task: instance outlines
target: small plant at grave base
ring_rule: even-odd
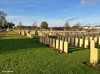
[[[57,36],[52,36],[50,35],[47,37],[57,39]]]

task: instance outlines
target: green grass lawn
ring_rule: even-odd
[[[69,49],[71,53],[67,54],[61,54],[57,52],[51,48],[46,47],[45,45],[39,44],[38,39],[38,37],[34,37],[33,39],[29,39],[16,33],[12,31],[8,32],[1,32],[0,35],[0,74],[6,74],[1,71],[12,71],[14,72],[9,74],[99,74],[100,74],[100,71],[99,71],[84,64],[83,62],[89,61],[89,49],[76,48],[72,46],[69,46]],[[100,53],[100,49],[99,52]],[[100,54],[98,55],[100,56]],[[10,73],[6,73],[8,74]]]

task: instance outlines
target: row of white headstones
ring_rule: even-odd
[[[50,46],[51,47],[55,48],[55,49],[63,52],[68,53],[68,45],[71,45],[69,44],[76,46],[85,48],[89,48],[90,50],[90,63],[97,64],[99,61],[98,53],[98,49],[94,47],[96,46],[94,45],[100,45],[100,36],[90,37],[86,37],[82,38],[76,37],[65,36],[61,36],[56,39],[52,38],[50,38],[46,35],[43,33],[43,35],[40,31],[39,33],[40,37],[40,43],[42,43]],[[29,38],[33,38],[34,34],[35,36],[35,31],[30,31],[29,33],[29,30],[14,30],[17,32],[22,35],[25,35]]]
[[[16,32],[29,38],[33,38],[34,34],[35,36],[35,31],[23,30],[15,30],[15,32]]]
[[[68,37],[64,37],[61,39],[57,38],[59,39],[51,38],[47,37],[49,36],[40,36],[40,43],[42,43],[46,45],[49,45],[51,47],[55,48],[55,49],[63,52],[68,53],[68,46],[69,44],[80,47],[85,48],[89,48],[90,50],[90,62],[94,64],[97,64],[99,62],[99,58],[98,55],[99,57],[98,53],[98,49],[94,47],[96,46],[94,45],[98,45],[96,44],[100,45],[100,37],[98,36],[99,37],[94,37],[92,40],[92,37],[88,38],[83,38],[85,39],[81,38]]]

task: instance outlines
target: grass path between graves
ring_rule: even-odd
[[[86,65],[82,63],[88,61],[89,61],[89,49],[84,49],[72,47],[70,46],[69,48],[72,53],[66,54],[61,54],[50,48],[46,47],[38,42],[38,37],[34,37],[33,39],[27,39],[27,38],[16,33],[12,31],[9,32],[1,32],[0,35],[0,74],[6,74],[2,72],[5,71],[13,71],[13,73],[5,73],[8,74],[100,74],[100,71],[99,71]],[[99,52],[100,53],[100,49]],[[98,55],[100,56],[100,54]]]

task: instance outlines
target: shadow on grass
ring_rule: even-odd
[[[86,48],[77,47],[73,46],[69,46],[69,53],[71,53],[77,51],[84,50]]]
[[[31,49],[38,48],[44,47],[38,43],[38,39],[25,39],[21,38],[23,39],[0,39],[0,54],[7,52],[8,53],[9,52],[13,52],[23,50],[30,49],[33,48]]]
[[[90,67],[99,71],[100,71],[100,58],[99,61],[97,64],[90,63],[89,61],[83,62],[84,64]]]
[[[99,45],[97,46],[95,47],[99,49],[100,49],[100,45]]]

